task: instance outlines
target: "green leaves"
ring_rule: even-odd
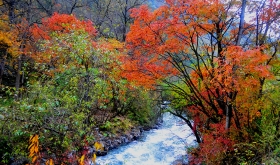
[[[0,126],[5,137],[11,135],[19,139],[12,139],[8,142],[18,147],[18,152],[25,154],[23,144],[27,145],[27,141],[26,136],[33,135],[40,135],[40,145],[48,154],[55,153],[57,158],[64,157],[69,152],[81,149],[86,145],[92,144],[95,139],[93,130],[97,127],[103,126],[112,131],[117,129],[128,130],[132,127],[133,120],[141,121],[141,124],[148,123],[153,116],[153,104],[147,91],[136,87],[130,84],[130,82],[122,78],[122,60],[125,53],[124,44],[114,39],[94,39],[93,31],[89,31],[91,26],[88,22],[80,21],[72,16],[55,14],[54,16],[43,21],[44,26],[40,27],[36,26],[33,30],[33,36],[36,41],[36,51],[30,53],[32,58],[30,65],[35,70],[28,77],[29,82],[22,93],[21,100],[17,102],[12,101],[6,106],[0,110],[0,114],[4,116],[0,121]],[[2,89],[13,97],[14,95],[14,88]],[[126,119],[125,115],[129,115],[130,119]],[[53,160],[58,162],[61,160]]]

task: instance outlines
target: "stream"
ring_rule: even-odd
[[[191,133],[190,128],[180,119],[166,112],[163,116],[163,122],[158,129],[152,129],[148,131],[143,131],[141,138],[126,145],[120,147],[116,149],[109,151],[107,155],[101,157],[97,157],[96,161],[97,165],[170,165],[179,160],[182,164],[182,162],[187,163],[186,148],[192,146],[196,143],[194,141],[195,139]]]

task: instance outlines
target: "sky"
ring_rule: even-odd
[[[148,0],[149,5],[154,9],[155,9],[161,6],[162,5],[164,0]]]

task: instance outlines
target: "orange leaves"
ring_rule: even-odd
[[[149,22],[151,17],[150,18],[151,12],[150,13],[149,9],[147,5],[143,5],[138,8],[140,9],[136,9],[136,8],[130,10],[131,14],[130,16],[136,18],[136,17],[140,17],[143,18],[143,21],[148,22]]]
[[[266,63],[269,57],[266,54],[262,53],[261,49],[257,49],[249,50],[244,51],[241,47],[237,46],[229,46],[223,51],[221,60],[215,59],[216,65],[212,70],[205,68],[200,68],[199,72],[193,72],[192,75],[195,83],[195,79],[203,78],[204,84],[208,84],[213,87],[217,88],[221,88],[222,91],[229,92],[233,90],[238,91],[245,89],[243,88],[258,89],[259,82],[259,78],[271,78],[272,76]]]
[[[135,20],[127,37],[127,45],[133,55],[130,64],[125,63],[124,68],[129,71],[124,76],[131,80],[137,81],[141,84],[150,83],[154,83],[162,78],[174,75],[177,73],[184,74],[184,68],[191,76],[190,83],[194,83],[196,88],[200,89],[199,92],[210,92],[209,97],[216,94],[215,89],[219,89],[219,92],[224,92],[221,100],[225,98],[225,95],[235,91],[244,91],[244,88],[248,88],[254,91],[259,87],[259,78],[269,78],[271,75],[269,69],[265,64],[268,59],[267,55],[262,52],[263,48],[254,48],[250,50],[244,50],[240,47],[231,45],[235,39],[238,32],[234,21],[229,24],[229,19],[236,17],[229,14],[231,6],[225,2],[218,0],[167,0],[167,4],[152,12],[145,6],[132,10],[132,16]],[[249,34],[254,30],[249,24],[244,24],[244,35]]]
[[[224,73],[219,75],[219,76],[223,76],[224,81],[233,82],[231,81],[236,81],[235,86],[235,88],[239,90],[245,87],[245,86],[249,86],[249,87],[255,84],[257,85],[258,83],[258,79],[261,78],[267,78],[271,77],[271,75],[268,67],[265,63],[268,59],[267,55],[262,53],[260,49],[255,49],[243,51],[241,47],[235,46],[229,46],[226,51],[223,52],[224,57],[225,55],[226,61],[225,59],[225,64],[218,68],[220,70],[219,73]],[[234,71],[235,73],[232,72]]]
[[[127,45],[131,52],[131,57],[130,62],[125,62],[124,67],[128,72],[123,74],[127,79],[141,85],[151,86],[161,80],[164,79],[172,90],[177,87],[176,81],[185,85],[187,89],[176,93],[186,99],[187,111],[193,117],[194,121],[194,131],[197,127],[203,136],[204,144],[201,145],[201,149],[209,164],[215,164],[218,162],[209,162],[212,160],[217,160],[221,159],[234,143],[232,139],[230,131],[236,129],[246,132],[243,128],[248,127],[253,120],[261,115],[259,110],[263,107],[261,103],[258,103],[264,80],[272,77],[268,63],[270,58],[266,53],[275,49],[258,46],[270,41],[275,42],[277,37],[269,38],[267,33],[271,33],[270,29],[271,18],[276,18],[276,11],[280,6],[275,4],[276,0],[271,0],[264,5],[270,5],[270,9],[259,11],[259,20],[253,24],[244,24],[244,30],[240,31],[238,21],[240,19],[239,8],[235,1],[231,2],[218,0],[166,0],[167,4],[152,12],[145,7],[133,10],[132,15],[135,20],[127,37]],[[235,46],[239,32],[242,32],[242,46]],[[195,116],[199,116],[199,120],[195,120]],[[258,36],[254,35],[258,29]],[[259,41],[262,37],[263,43]]]
[[[124,71],[122,73],[122,77],[123,77],[137,85],[143,86],[149,88],[153,88],[153,87],[157,82],[158,81],[169,76],[171,76],[177,74],[177,71],[171,64],[164,60],[159,60],[156,58],[152,58],[150,59],[142,57],[138,59],[132,58],[127,56],[127,57],[123,59],[123,63],[122,67]]]
[[[222,117],[225,115],[225,109],[221,106],[219,106],[221,102],[228,103],[234,105],[237,113],[233,115],[238,116],[240,124],[242,127],[246,124],[253,121],[257,117],[261,115],[259,111],[262,106],[262,102],[258,100],[259,93],[261,88],[260,79],[264,78],[268,79],[272,77],[272,75],[267,64],[267,60],[269,59],[268,55],[263,53],[263,48],[258,48],[246,50],[238,46],[228,46],[222,53],[222,57],[216,59],[212,68],[205,67],[205,66],[191,72],[191,80],[195,87],[199,92],[199,96],[203,101],[205,112],[212,116],[218,115]],[[207,102],[212,102],[212,106],[208,106]],[[235,97],[231,97],[233,93],[237,93]],[[218,109],[216,110],[213,109],[213,104]]]
[[[165,73],[175,73],[174,67],[166,67],[169,69],[161,69],[167,65],[161,65],[161,63],[171,60],[165,57],[171,57],[181,53],[187,53],[191,45],[197,42],[199,37],[203,37],[215,29],[215,22],[220,17],[224,10],[223,5],[220,1],[212,0],[206,1],[202,0],[194,1],[189,0],[185,1],[181,0],[169,0],[166,5],[160,7],[153,12],[150,12],[147,6],[143,6],[138,9],[134,9],[131,11],[131,15],[135,20],[134,24],[131,26],[131,30],[127,36],[127,47],[132,51],[134,56],[142,64],[138,65],[142,70],[146,69],[146,72],[142,71],[141,74],[149,74],[155,76],[152,78],[161,77],[159,75],[168,75]],[[220,26],[224,26],[220,21]],[[135,78],[138,76],[130,76]]]
[[[128,56],[123,63],[122,67],[124,71],[123,71],[121,75],[129,81],[136,84],[137,85],[139,85],[147,87],[152,88],[152,85],[155,84],[156,79],[154,79],[152,75],[146,74],[145,75],[145,70],[143,70],[141,69],[137,60],[133,60],[133,59],[128,60],[129,58]]]

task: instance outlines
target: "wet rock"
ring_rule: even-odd
[[[130,134],[132,135],[134,141],[135,140],[139,139],[140,135],[141,137],[141,133],[140,129],[135,129],[133,130],[132,130]]]
[[[107,155],[107,151],[97,151],[96,154],[96,156],[103,156]]]
[[[97,155],[98,156],[102,156],[106,155],[109,150],[115,149],[122,145],[124,145],[138,139],[141,135],[142,131],[141,131],[140,127],[136,128],[133,128],[129,131],[125,133],[124,132],[120,132],[120,133],[114,135],[106,132],[107,133],[103,133],[103,134],[99,132],[97,135],[98,135],[98,141],[104,145],[104,152],[98,151],[100,152],[96,153]],[[105,135],[107,136],[104,136]]]
[[[129,141],[133,141],[134,140],[132,135],[131,134],[127,136],[129,136]]]
[[[176,160],[171,163],[171,165],[188,165],[188,158],[187,160],[188,156],[186,155],[184,155],[182,156]]]
[[[158,129],[159,127],[159,125],[156,125],[151,128],[153,129]]]
[[[30,162],[28,158],[20,158],[16,159],[16,160],[12,158],[9,162],[8,164],[11,165],[19,165],[31,163]]]

